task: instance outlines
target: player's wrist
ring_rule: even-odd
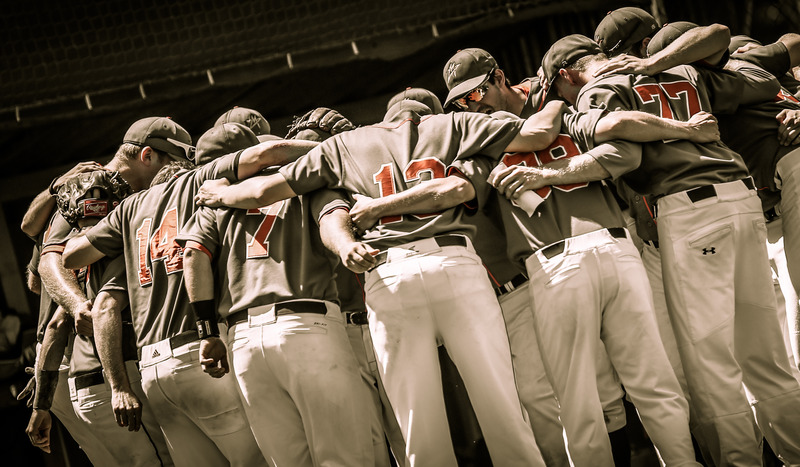
[[[214,300],[203,300],[190,303],[196,317],[196,326],[199,338],[204,339],[211,337],[219,337],[220,333],[216,316]]]
[[[36,377],[37,387],[34,395],[33,406],[33,410],[49,411],[52,405],[59,376],[59,370],[44,370],[40,369],[36,371]]]

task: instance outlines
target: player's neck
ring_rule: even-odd
[[[106,166],[107,170],[117,171],[120,175],[131,187],[134,191],[138,191],[144,188],[142,181],[134,169],[131,164],[117,156],[115,156]]]
[[[509,111],[518,116],[522,113],[523,110],[528,98],[528,94],[524,90],[515,86],[510,88],[509,89],[508,104],[510,108]]]

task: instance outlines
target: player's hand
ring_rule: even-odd
[[[649,74],[650,68],[649,62],[647,59],[643,59],[630,55],[623,54],[609,60],[603,65],[593,72],[592,76],[596,77],[603,75],[615,73],[636,74]]]
[[[76,333],[86,336],[93,336],[92,306],[92,302],[88,300],[79,305],[75,313],[74,320]]]
[[[201,340],[200,349],[200,362],[204,372],[215,378],[220,378],[229,372],[228,356],[225,344],[219,337],[209,337]]]
[[[354,242],[342,248],[339,252],[340,258],[344,266],[355,273],[362,273],[367,271],[374,267],[377,263],[375,256],[379,253],[379,250],[373,248],[361,242]]]
[[[32,407],[35,393],[36,382],[35,373],[35,369],[32,367],[26,367],[24,372],[32,377],[30,379],[22,391],[20,391],[16,398],[19,402],[27,398],[26,403],[26,407]]]
[[[492,172],[488,180],[491,185],[495,187],[498,191],[509,199],[516,200],[524,191],[537,189],[545,186],[540,174],[534,168],[515,165],[498,172]]]
[[[112,397],[111,401],[115,419],[117,423],[120,427],[128,427],[128,431],[139,431],[142,421],[142,404],[133,392],[127,391],[112,391]]]
[[[786,146],[797,144],[800,142],[800,120],[800,111],[784,109],[775,117],[780,123],[778,130],[778,138],[781,145]]]
[[[56,179],[53,185],[54,190],[58,190],[66,181],[81,173],[91,172],[99,170],[107,170],[101,164],[91,161],[93,162],[83,162],[79,163],[74,167]]]
[[[50,412],[46,410],[40,410],[34,409],[27,427],[25,431],[29,438],[33,446],[42,449],[45,453],[50,453],[50,432],[52,425],[52,420]]]
[[[194,200],[197,205],[203,205],[211,207],[219,207],[223,205],[221,198],[222,191],[231,185],[228,179],[222,178],[223,179],[209,180],[204,182],[195,196]]]
[[[355,127],[349,120],[337,111],[323,106],[313,110],[308,119],[307,126],[310,128],[318,128],[333,135],[354,129]]]
[[[688,140],[697,143],[706,143],[720,140],[720,134],[717,120],[712,114],[702,111],[693,115],[688,121],[690,132]]]
[[[373,198],[358,194],[353,194],[356,203],[350,208],[350,217],[357,228],[359,232],[364,232],[374,226],[379,221],[379,215],[373,211]]]

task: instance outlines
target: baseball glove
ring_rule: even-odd
[[[301,133],[310,133],[305,130],[311,130],[317,135],[313,137],[301,138],[321,141],[333,135],[354,129],[354,125],[345,117],[335,110],[323,107],[309,111],[300,117],[296,117],[289,127],[289,131],[284,139],[290,139],[295,138]]]
[[[105,170],[98,170],[79,174],[65,182],[58,190],[56,198],[58,208],[64,218],[71,224],[75,225],[79,219],[87,217],[104,217],[123,199],[133,192],[129,184],[118,173]]]

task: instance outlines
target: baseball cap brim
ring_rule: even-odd
[[[464,96],[469,92],[487,82],[489,78],[494,71],[494,69],[484,76],[480,76],[468,79],[453,88],[448,94],[445,103],[445,108],[451,104],[456,100]]]

